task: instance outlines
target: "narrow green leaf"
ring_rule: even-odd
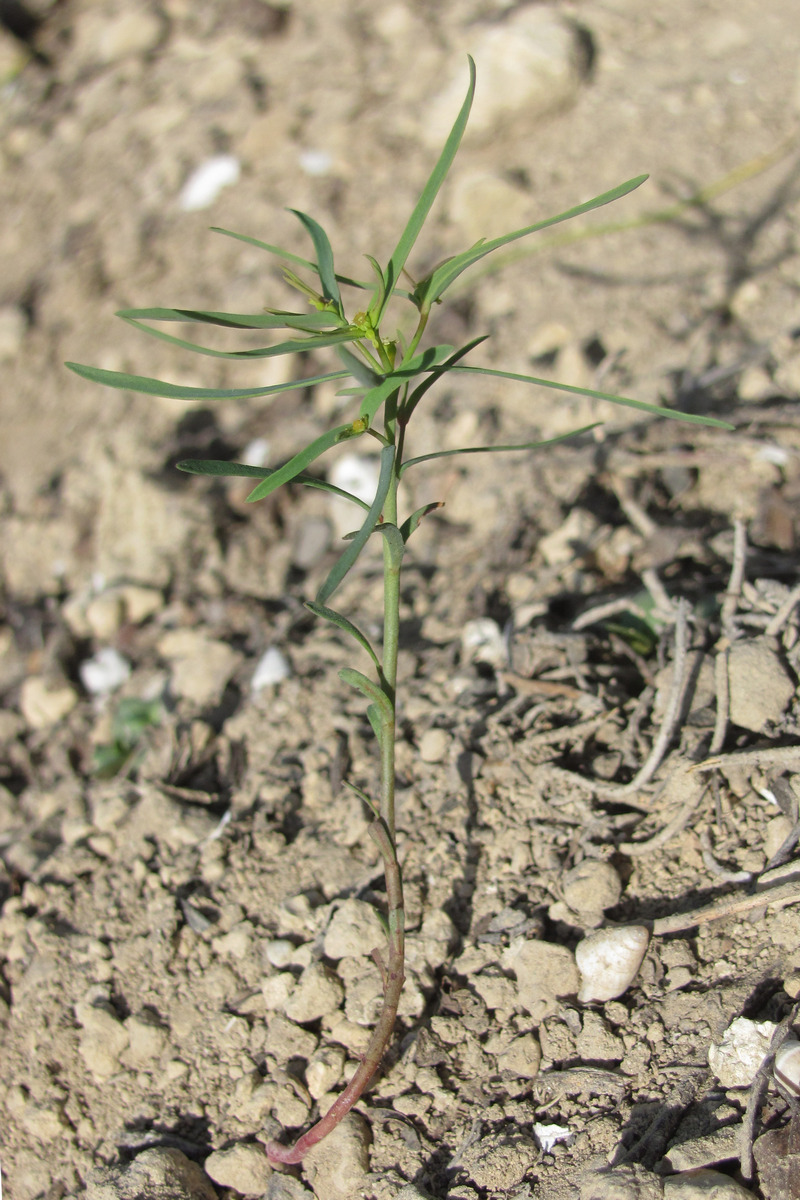
[[[417,386],[402,406],[402,418],[407,423],[421,399],[428,390],[462,358],[472,350],[489,338],[487,334],[474,339],[456,351],[431,371],[430,375]]]
[[[240,234],[220,227],[210,227],[213,231],[262,249],[286,261],[307,269],[319,275],[319,270],[316,264],[295,254],[286,251],[276,246],[247,235]],[[337,282],[363,290],[370,290],[372,285],[367,282],[355,280],[346,276],[336,275]]]
[[[380,266],[376,259],[372,256],[368,254],[365,256],[369,262],[376,276],[377,282],[375,290],[368,306],[368,311],[373,314],[378,312],[383,304],[387,289],[386,279]]]
[[[168,322],[201,323],[230,328],[245,329],[268,329],[289,328],[310,332],[324,329],[341,327],[342,319],[335,313],[326,311],[299,313],[270,309],[258,314],[238,314],[219,312],[209,312],[198,310],[154,307],[150,308],[120,310],[115,314],[121,318],[136,321],[161,321]]]
[[[223,351],[203,346],[167,333],[140,321],[127,317],[122,317],[127,323],[161,340],[202,355],[223,358],[241,360],[269,358],[291,353],[302,353],[312,350],[354,341],[358,337],[357,333],[349,328],[328,333],[311,334],[307,337],[294,339],[268,347],[237,351]]]
[[[375,324],[379,325],[387,304],[400,278],[402,271],[430,210],[454,159],[463,136],[472,104],[475,87],[475,63],[469,56],[469,84],[465,99],[439,158],[413,210],[399,241],[390,258],[385,272],[386,290],[380,305],[372,313]]]
[[[381,453],[379,478],[376,493],[364,522],[335,564],[319,591],[316,598],[317,604],[325,605],[354,564],[379,520],[391,481],[394,465],[395,447],[390,445],[383,448]]]
[[[341,614],[319,603],[307,601],[304,606],[317,616],[330,622],[348,634],[368,653],[376,667],[380,672],[380,662],[372,646],[366,637],[353,622]]]
[[[372,387],[378,385],[381,381],[381,376],[370,368],[364,360],[345,347],[338,347],[337,352],[340,359],[347,368],[349,372],[358,382],[363,387]]]
[[[700,424],[734,431],[735,426],[718,419],[684,412],[578,386],[563,384],[541,378],[487,368],[467,366],[455,366],[451,369],[456,373],[467,373],[485,375],[538,385],[547,388],[607,401],[623,406],[631,407],[657,416],[669,418],[687,423]]]
[[[342,304],[334,268],[333,253],[329,238],[318,222],[307,214],[295,209],[289,209],[301,222],[311,237],[317,257],[317,267],[325,300],[333,302],[341,314]]]
[[[382,747],[384,732],[381,720],[381,711],[377,704],[372,703],[367,706],[366,714],[375,737],[378,743],[379,747]],[[375,810],[373,805],[374,812],[380,810]]]
[[[172,384],[152,378],[98,368],[66,361],[65,366],[79,376],[92,382],[119,389],[163,397],[190,400],[207,400],[252,398],[296,390],[347,377],[348,372],[341,371],[270,386],[233,389],[201,388]]]
[[[586,202],[557,215],[508,234],[487,241],[483,239],[470,248],[439,265],[425,280],[421,281],[414,293],[415,300],[422,311],[427,311],[463,271],[482,258],[509,243],[551,226],[612,202],[631,192],[647,179],[648,175],[640,175]]]
[[[254,502],[266,497],[285,483],[295,478],[313,461],[334,445],[340,432],[349,426],[343,425],[330,430],[313,441],[281,467],[277,469],[260,483],[247,497],[247,502]]]
[[[452,355],[454,347],[442,344],[431,347],[416,355],[404,365],[389,373],[363,396],[359,415],[372,421],[383,403],[407,381],[424,372],[432,370]]]
[[[591,424],[558,436],[548,439],[516,444],[509,444],[461,448],[434,452],[404,461],[400,470],[400,474],[410,467],[422,462],[455,455],[493,453],[530,450],[553,445],[571,438],[577,437],[590,431],[598,426],[601,422]]]
[[[344,780],[344,785],[356,795],[371,811],[375,816],[380,817],[380,812],[379,808],[367,794],[362,789],[348,781]],[[380,737],[377,732],[376,735],[380,741]]]
[[[383,722],[390,722],[393,718],[393,711],[392,704],[389,698],[383,691],[379,685],[357,670],[348,667],[341,669],[338,673],[342,681],[349,684],[365,695],[378,710]]]
[[[440,501],[433,501],[414,511],[403,523],[400,527],[400,532],[404,542],[407,542],[410,537],[418,527],[422,519],[430,513],[444,506],[444,502]]]
[[[176,464],[177,469],[190,474],[218,477],[239,477],[270,478],[275,472],[275,468],[258,467],[222,460],[184,460]],[[367,512],[370,506],[359,497],[324,480],[301,472],[293,481],[334,495],[352,502]]]
[[[405,551],[405,543],[400,530],[394,523],[384,522],[376,525],[376,531],[383,535],[388,547],[390,564],[393,569],[399,570]]]

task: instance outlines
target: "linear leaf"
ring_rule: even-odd
[[[452,367],[456,363],[468,353],[487,339],[489,335],[484,335],[474,339],[456,351],[431,371],[430,375],[418,385],[408,398],[403,405],[402,413],[403,419],[407,422],[425,393],[432,387],[441,376],[447,373]]]
[[[316,603],[325,605],[338,587],[357,559],[379,520],[390,485],[394,467],[395,447],[390,445],[382,448],[380,471],[376,493],[363,524],[337,561],[317,594]]]
[[[341,314],[342,304],[334,268],[333,253],[329,238],[319,223],[309,215],[295,209],[289,209],[301,222],[311,237],[317,257],[317,268],[323,290],[323,295],[326,300],[335,303]]]
[[[430,513],[444,506],[444,502],[440,501],[433,501],[414,511],[403,523],[400,527],[400,532],[404,542],[407,542],[409,538],[415,531],[418,527],[422,519]]]
[[[482,239],[472,247],[440,264],[426,279],[420,282],[414,294],[415,300],[422,311],[427,311],[463,271],[482,258],[507,244],[538,231],[612,202],[631,192],[647,179],[648,175],[640,175],[584,203],[578,205],[562,213],[513,232],[487,241]]]
[[[319,270],[316,264],[311,261],[250,236],[241,234],[219,227],[210,227],[213,231],[262,249],[286,261],[310,270],[319,276]],[[336,275],[337,282],[363,290],[370,290],[372,285],[368,282],[355,280],[346,276]]]
[[[390,258],[385,272],[386,290],[381,303],[372,314],[375,324],[379,325],[387,304],[436,197],[451,166],[463,136],[473,101],[476,74],[474,60],[469,56],[469,85],[465,99],[439,158],[413,210],[406,226]]]
[[[247,497],[247,502],[254,502],[266,497],[285,483],[295,478],[313,461],[334,445],[342,431],[349,428],[349,425],[342,425],[328,431],[310,443],[281,467],[277,469],[260,483]]]
[[[65,366],[79,376],[92,382],[119,389],[163,397],[191,400],[240,399],[273,395],[292,390],[302,389],[319,384],[347,377],[348,372],[340,371],[270,386],[233,389],[211,388],[202,388],[172,384],[152,378],[98,368],[66,361]]]
[[[367,363],[345,347],[338,347],[337,352],[340,359],[349,370],[350,374],[355,378],[362,387],[370,387],[377,386],[381,381],[381,376],[370,368]]]
[[[524,443],[461,448],[434,452],[406,460],[400,470],[401,474],[411,466],[434,459],[456,455],[506,452],[530,450],[552,445],[584,434],[597,427],[601,422],[594,423],[552,438]]]
[[[368,418],[371,422],[384,401],[405,382],[426,371],[432,370],[452,355],[454,347],[442,344],[430,347],[415,356],[402,366],[383,377],[379,383],[363,395],[359,416]]]
[[[341,669],[338,673],[341,679],[361,692],[377,707],[383,721],[391,721],[393,717],[393,711],[390,699],[382,690],[379,685],[357,670],[348,667]]]
[[[687,423],[700,424],[734,431],[735,426],[718,419],[684,412],[578,386],[563,384],[541,378],[487,368],[467,366],[453,366],[452,370],[457,373],[469,373],[490,376],[539,385],[547,388],[607,401],[623,406],[631,407],[657,416],[666,417]]]
[[[198,310],[154,307],[150,308],[120,310],[115,314],[120,318],[138,321],[156,321],[210,324],[216,326],[241,329],[268,329],[289,328],[311,332],[323,329],[342,327],[342,320],[337,314],[327,311],[298,313],[270,310],[256,314],[238,314],[219,312],[209,312]]]
[[[367,254],[365,256],[369,262],[376,276],[377,283],[375,291],[368,307],[369,312],[378,312],[383,304],[387,291],[386,279],[378,262],[373,256]]]
[[[317,334],[311,334],[306,338],[297,338],[268,347],[238,351],[223,351],[203,346],[167,333],[138,320],[127,317],[122,317],[127,323],[161,340],[199,354],[213,357],[242,360],[268,358],[291,353],[303,353],[311,350],[353,341],[357,339],[358,333],[350,328]]]
[[[384,539],[388,546],[391,567],[396,570],[400,569],[405,550],[405,543],[400,529],[394,523],[384,522],[376,525],[376,531],[383,535]]]
[[[315,615],[332,623],[350,635],[371,657],[376,667],[380,672],[380,664],[375,651],[366,637],[353,622],[341,614],[321,604],[315,602],[307,601],[304,605]]]
[[[276,468],[259,467],[222,460],[184,460],[176,464],[178,470],[192,474],[217,477],[241,477],[268,478],[275,473]],[[324,491],[352,502],[367,512],[370,506],[359,497],[324,480],[302,472],[292,481]]]

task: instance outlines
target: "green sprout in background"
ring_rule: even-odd
[[[383,977],[384,1007],[359,1067],[329,1111],[291,1147],[271,1142],[267,1152],[271,1163],[295,1163],[332,1130],[357,1101],[377,1071],[392,1034],[404,978],[404,921],[401,871],[396,852],[395,769],[400,583],[407,543],[426,514],[440,505],[433,503],[409,513],[400,510],[400,486],[405,472],[423,461],[459,454],[533,450],[564,439],[432,451],[417,457],[406,457],[406,429],[429,389],[441,379],[469,374],[520,382],[626,405],[644,413],[730,429],[724,422],[675,411],[594,390],[475,365],[465,361],[486,338],[479,336],[461,347],[425,344],[424,336],[433,307],[463,273],[490,254],[522,238],[623,197],[645,182],[641,175],[563,213],[492,240],[482,239],[408,285],[407,261],[455,157],[469,117],[475,86],[475,65],[469,59],[470,81],[466,97],[438,160],[386,265],[366,255],[374,276],[368,283],[337,274],[330,240],[315,219],[296,211],[313,245],[314,260],[307,260],[265,242],[224,230],[217,231],[259,247],[284,262],[284,278],[309,302],[306,312],[269,310],[253,315],[168,308],[131,309],[118,313],[124,320],[176,346],[217,357],[247,360],[335,347],[343,368],[302,380],[304,389],[333,380],[348,381],[340,393],[352,398],[352,417],[313,440],[276,470],[223,461],[185,461],[179,469],[201,475],[250,477],[259,480],[247,499],[257,502],[291,480],[345,497],[360,511],[360,527],[351,536],[308,609],[336,626],[356,644],[370,662],[370,674],[350,665],[339,672],[341,679],[362,694],[379,753],[380,773],[376,798],[353,787],[372,815],[370,832],[384,863],[387,903],[387,948],[374,953]],[[349,618],[329,606],[337,590],[374,533],[383,544],[383,645],[377,648]],[[374,497],[368,503],[306,472],[324,453],[345,440],[371,437],[380,447],[379,477]],[[124,390],[199,401],[269,396],[298,388],[297,381],[257,388],[227,389],[179,386],[150,378],[69,363],[70,368],[85,379]],[[287,338],[264,348],[226,352],[189,342],[153,327],[150,323],[187,322],[242,329],[283,330]],[[415,311],[416,324],[408,341],[388,323],[387,312],[392,301],[403,301]],[[353,293],[363,293],[361,304],[348,303]],[[593,424],[566,436],[586,433]]]

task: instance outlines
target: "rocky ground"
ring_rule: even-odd
[[[797,1113],[762,1062],[790,1030],[800,992],[798,833],[800,353],[796,132],[800,105],[800,33],[792,0],[515,4],[486,0],[377,4],[242,0],[29,0],[1,7],[0,52],[0,405],[0,570],[0,990],[2,1182],[11,1200],[268,1197],[272,1200],[585,1200],[800,1195]],[[240,486],[179,475],[179,458],[255,455],[279,463],[342,412],[333,384],[232,404],[203,405],[103,390],[65,371],[66,359],[209,387],[258,387],[299,377],[305,365],[281,359],[238,365],[189,356],[114,319],[119,307],[168,304],[254,313],[291,295],[262,250],[208,232],[217,225],[308,253],[289,206],[312,212],[327,227],[346,273],[391,250],[465,91],[467,51],[479,64],[475,118],[416,257],[423,268],[475,240],[554,214],[646,170],[651,181],[613,208],[544,236],[462,290],[436,317],[435,340],[460,343],[488,331],[481,362],[727,419],[735,433],[658,420],[582,398],[494,383],[432,392],[414,433],[418,449],[534,439],[605,419],[603,430],[545,453],[444,460],[419,469],[406,503],[447,500],[414,536],[404,590],[398,836],[407,889],[408,975],[396,1037],[380,1078],[337,1133],[288,1174],[269,1171],[263,1145],[306,1128],[351,1074],[378,1011],[381,874],[360,802],[341,783],[371,787],[377,767],[361,703],[337,680],[352,651],[301,607],[321,583],[347,522],[328,494],[292,488],[250,507]],[[574,950],[593,930],[638,926],[638,961],[609,1000],[580,978]],[[369,555],[337,596],[337,607],[377,635],[379,564]],[[369,475],[375,465],[358,442],[325,459],[326,470]],[[797,1085],[796,1056],[783,1046],[784,1074]]]

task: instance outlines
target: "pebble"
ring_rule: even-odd
[[[743,1200],[754,1199],[754,1194],[729,1176],[713,1170],[702,1169],[664,1178],[664,1200]]]
[[[102,1082],[114,1074],[119,1068],[120,1057],[128,1046],[130,1034],[107,1002],[92,1003],[82,1002],[75,1006],[76,1017],[82,1030],[79,1042],[79,1052],[89,1070],[97,1081]]]
[[[31,676],[23,682],[20,691],[20,709],[29,726],[34,729],[43,729],[57,723],[70,713],[78,703],[78,694],[72,686],[63,680],[51,680],[43,676]]]
[[[504,1051],[497,1055],[496,1061],[498,1070],[505,1076],[528,1079],[534,1079],[538,1073],[542,1056],[539,1044],[535,1036],[531,1032],[514,1038]]]
[[[101,10],[88,13],[84,12],[75,23],[75,39],[72,52],[82,66],[109,65],[130,56],[145,54],[154,50],[162,38],[163,26],[159,18],[142,7],[133,7],[111,17]]]
[[[577,997],[581,1003],[588,1003],[595,1001],[604,1002],[621,996],[632,983],[637,974],[649,942],[649,932],[646,927],[632,925],[601,929],[583,939],[576,948],[575,957],[581,976],[581,986]]]
[[[129,1043],[125,1058],[131,1065],[138,1067],[146,1067],[159,1058],[167,1046],[168,1032],[155,1016],[145,1010],[128,1018],[124,1023],[128,1034]]]
[[[576,98],[581,80],[581,54],[575,27],[553,10],[536,6],[524,6],[511,14],[507,20],[489,27],[482,35],[472,39],[470,49],[476,61],[479,82],[467,132],[467,138],[486,141],[507,126],[518,130],[521,122],[535,122],[547,114],[568,106]],[[463,70],[457,73],[443,91],[430,102],[420,133],[426,144],[439,147],[446,137],[466,92],[466,79]]]
[[[262,1196],[267,1188],[272,1171],[263,1146],[247,1143],[239,1143],[226,1150],[213,1152],[205,1161],[204,1168],[207,1174],[214,1182],[223,1187],[228,1187],[246,1196]]]
[[[336,460],[331,467],[328,480],[335,486],[357,497],[366,503],[371,503],[376,493],[379,474],[379,465],[376,458],[349,453]],[[329,496],[330,514],[337,535],[341,537],[360,526],[364,515],[362,510],[357,510],[352,502],[335,496]]]
[[[373,906],[363,901],[348,898],[333,914],[324,936],[323,946],[325,956],[333,960],[338,960],[345,957],[370,956],[375,948],[385,945],[386,937],[379,915]]]
[[[580,1200],[663,1200],[663,1184],[661,1178],[638,1164],[617,1167],[600,1171],[595,1167],[588,1167],[581,1181]]]
[[[285,1007],[286,1016],[292,1021],[302,1024],[327,1016],[338,1008],[344,996],[344,990],[340,981],[335,974],[320,963],[314,963],[304,971]]]
[[[253,694],[257,694],[267,687],[275,685],[291,675],[291,669],[287,659],[277,647],[271,646],[265,652],[258,661],[251,680],[251,690]]]
[[[310,1178],[316,1196],[331,1200],[351,1200],[360,1194],[369,1170],[369,1128],[364,1118],[351,1111],[331,1133],[308,1152],[304,1160],[304,1167]]]
[[[331,529],[330,522],[325,518],[311,516],[302,521],[294,539],[292,554],[292,562],[298,569],[306,571],[311,569],[322,559],[329,549],[331,541]]]
[[[102,1168],[94,1172],[87,1183],[83,1200],[136,1200],[140,1196],[167,1197],[171,1200],[216,1200],[216,1191],[200,1167],[178,1149],[167,1147],[159,1147],[143,1151],[131,1162],[125,1165]]]
[[[622,892],[622,884],[618,873],[610,863],[587,859],[566,873],[562,881],[562,889],[564,900],[571,909],[577,913],[600,914],[617,904]]]
[[[478,618],[464,623],[461,634],[462,655],[467,662],[486,663],[499,668],[507,666],[508,660],[508,651],[505,637],[499,625],[492,618]]]
[[[795,685],[769,639],[764,636],[732,643],[729,651],[728,666],[730,697],[730,719],[735,724],[757,733],[763,732],[766,726],[779,721],[795,693]]]
[[[232,155],[224,154],[210,157],[201,164],[190,174],[181,191],[178,202],[181,209],[188,212],[206,209],[214,203],[224,188],[237,183],[240,177],[241,169],[239,159]]]
[[[5,305],[0,308],[0,362],[7,362],[16,357],[22,347],[28,323],[24,311],[16,305]]]
[[[441,729],[429,729],[421,736],[419,743],[419,755],[421,760],[426,763],[433,764],[440,763],[446,758],[450,743],[450,739],[447,733]]]
[[[287,939],[273,939],[267,942],[265,949],[266,957],[270,964],[278,970],[281,970],[292,962],[295,950],[294,943]]]
[[[724,1088],[748,1087],[768,1052],[772,1036],[777,1026],[769,1021],[758,1023],[743,1017],[734,1020],[725,1031],[720,1042],[710,1047],[708,1055],[709,1066]]]
[[[482,237],[497,236],[530,223],[529,215],[531,202],[528,192],[497,175],[486,172],[461,174],[453,184],[449,215],[471,244]]]
[[[226,685],[241,661],[241,656],[226,643],[209,637],[198,630],[180,629],[167,632],[158,640],[157,652],[172,663],[171,688],[175,695],[188,698],[198,705],[212,704],[219,701]]]
[[[502,954],[502,965],[514,972],[517,980],[517,1001],[537,1023],[561,1008],[560,997],[576,995],[579,985],[579,973],[573,954],[565,947],[542,941],[516,938]]]
[[[312,1193],[306,1189],[300,1180],[284,1174],[276,1172],[271,1176],[267,1190],[265,1200],[314,1200]]]
[[[107,695],[119,688],[131,675],[131,663],[113,647],[103,647],[92,658],[84,660],[79,667],[80,680],[91,695],[102,696]]]
[[[341,1078],[345,1063],[345,1053],[339,1046],[325,1046],[318,1050],[311,1058],[305,1072],[305,1078],[309,1093],[314,1099],[318,1099],[337,1086]]]

